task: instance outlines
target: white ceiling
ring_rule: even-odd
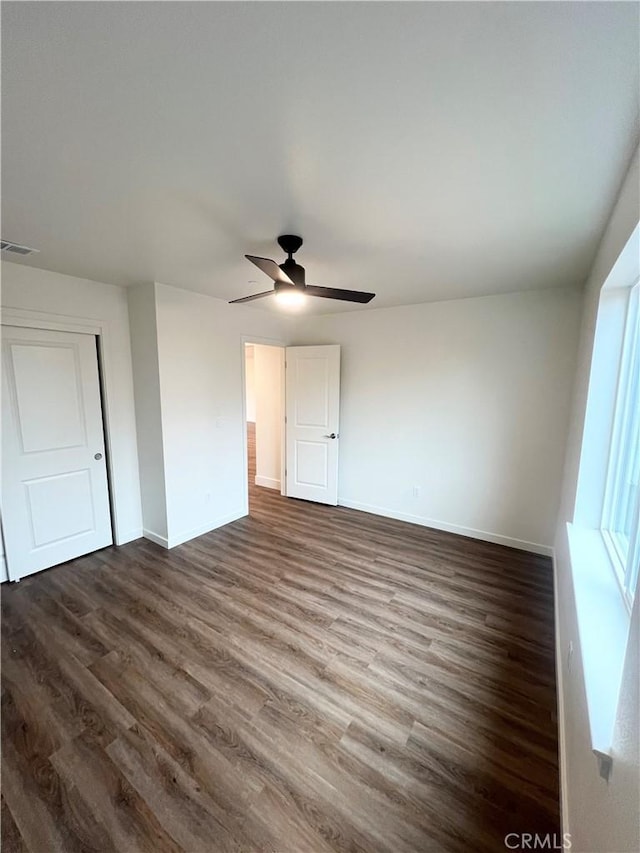
[[[151,279],[228,299],[270,288],[270,280],[242,258],[246,252],[284,260],[274,238],[282,232],[300,233],[306,242],[296,259],[307,268],[307,283],[376,291],[373,307],[583,283],[638,135],[639,8],[637,3],[412,3],[20,2],[2,4],[2,75],[3,238],[37,247],[42,253],[19,262],[123,286]],[[316,299],[316,310],[342,310],[342,303]],[[267,308],[270,299],[250,304]]]

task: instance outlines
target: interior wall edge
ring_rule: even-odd
[[[224,526],[246,516],[248,513],[242,508],[214,519],[196,528],[175,534],[170,534],[167,547],[170,549],[191,540]]]
[[[157,533],[151,530],[145,528],[143,531],[143,537],[157,544],[166,549],[169,549],[168,538]]]
[[[144,527],[139,527],[141,528],[136,528],[125,531],[118,536],[114,544],[120,546],[136,540],[144,536]]]
[[[570,834],[567,771],[568,762],[567,749],[567,736],[564,695],[564,686],[562,652],[564,645],[562,641],[562,621],[560,617],[558,563],[554,546],[552,552],[554,603],[554,621],[556,672],[556,694],[558,729],[558,759],[560,780],[560,808],[561,830],[562,834]]]

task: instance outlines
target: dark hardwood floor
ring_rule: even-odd
[[[438,851],[503,851],[506,832],[559,832],[551,566],[546,558],[349,510],[284,499],[276,492],[252,487],[250,516],[168,552],[145,540],[109,548],[2,589],[3,852],[94,851],[277,851],[295,853],[333,851]]]

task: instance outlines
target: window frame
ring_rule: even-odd
[[[621,495],[622,489],[628,489],[625,478],[625,465],[630,457],[640,472],[640,448],[637,436],[640,429],[640,383],[637,379],[640,368],[640,277],[629,289],[613,419],[612,434],[607,467],[602,517],[600,529],[614,574],[618,582],[627,608],[631,608],[638,580],[640,557],[640,484],[632,481],[631,507],[627,506],[627,512],[631,513],[631,527],[626,554],[618,531]]]

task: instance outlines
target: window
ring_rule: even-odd
[[[603,516],[601,528],[606,547],[626,600],[631,605],[636,588],[640,566],[640,324],[640,280],[629,291],[626,320],[614,413],[612,441],[607,473]]]

